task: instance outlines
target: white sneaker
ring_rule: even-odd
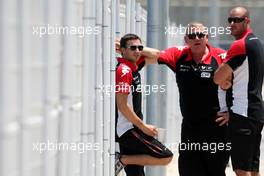
[[[120,172],[124,167],[124,166],[120,160],[121,155],[119,154],[121,153],[116,152],[115,155],[115,176],[119,176],[118,175]]]

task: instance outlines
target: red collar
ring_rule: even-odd
[[[129,61],[124,58],[117,58],[117,60],[119,63],[123,63],[129,67],[134,71],[137,71],[138,68],[137,65]]]
[[[240,39],[246,37],[249,33],[253,33],[253,30],[251,28],[247,28],[247,29],[242,35]]]

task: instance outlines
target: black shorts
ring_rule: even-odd
[[[140,130],[136,128],[129,130],[124,134],[120,137],[118,141],[120,146],[120,151],[121,155],[141,155],[139,154],[149,155],[153,157],[160,158],[165,158],[172,157],[173,153],[166,147],[160,142],[154,138],[145,134]],[[144,168],[143,166],[135,165],[126,165],[125,169],[127,176],[144,176]]]
[[[231,157],[233,169],[234,170],[238,169],[246,171],[252,171],[259,172],[260,156],[261,133],[261,132],[263,128],[263,124],[240,115],[233,113],[231,113],[229,124],[229,139],[232,145],[231,153]]]
[[[228,143],[227,136],[227,126],[220,126],[214,121],[214,117],[210,120],[208,120],[200,124],[192,124],[183,120],[181,132],[181,142],[179,146],[179,155],[178,164],[180,176],[225,176],[225,170],[229,159],[229,155],[230,147]]]

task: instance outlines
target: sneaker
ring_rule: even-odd
[[[115,176],[119,176],[118,175],[120,172],[124,167],[124,166],[120,160],[121,155],[119,154],[121,153],[116,152],[115,155]]]

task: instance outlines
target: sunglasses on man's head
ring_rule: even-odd
[[[245,19],[245,17],[230,17],[229,16],[228,21],[231,25],[232,21],[234,23],[240,23],[244,21]]]
[[[200,32],[199,33],[195,33],[187,34],[187,36],[188,38],[194,40],[192,39],[196,39],[196,35],[199,39],[201,39],[205,37],[205,34]]]
[[[129,48],[133,51],[134,51],[138,48],[139,51],[142,51],[144,47],[142,46],[144,45],[133,45],[126,47]]]

